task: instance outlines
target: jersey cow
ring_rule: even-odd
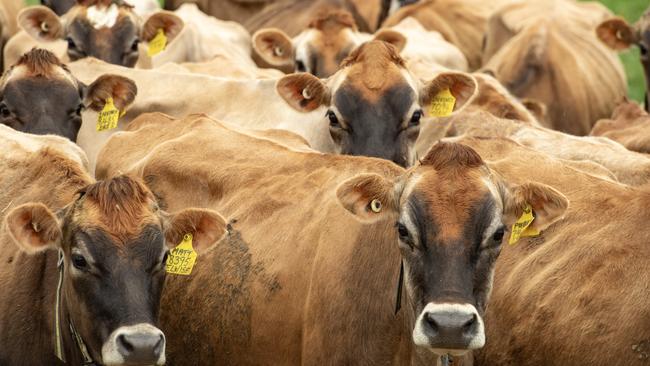
[[[476,149],[504,179],[517,183],[533,180],[559,188],[571,202],[564,219],[537,237],[524,238],[515,246],[505,247],[497,261],[492,296],[485,317],[487,344],[479,353],[475,365],[484,366],[546,365],[550,366],[571,365],[579,366],[644,365],[648,363],[650,309],[645,305],[649,299],[650,263],[647,259],[650,254],[647,232],[641,229],[650,218],[646,216],[650,197],[647,186],[633,188],[577,171],[560,160],[524,147],[506,139],[488,139],[466,138],[459,141]],[[607,212],[607,225],[603,217],[596,212]]]
[[[35,46],[34,41],[30,41],[29,36],[36,40],[38,45],[59,52],[64,52],[70,61],[88,57],[94,57],[114,64],[133,67],[138,60],[142,48],[140,42],[151,42],[161,29],[167,38],[167,42],[171,42],[183,28],[182,20],[170,12],[158,12],[152,15],[144,22],[134,11],[132,6],[121,0],[88,0],[80,3],[72,8],[62,17],[57,16],[51,9],[43,6],[30,7],[21,11],[18,16],[19,24],[26,33],[18,33],[8,44],[4,62],[9,64],[14,63],[12,57],[16,57]]]
[[[433,79],[424,82],[412,76],[394,47],[384,42],[374,41],[365,44],[350,55],[342,65],[342,69],[328,79],[322,80],[305,73],[288,75],[278,80],[233,81],[223,79],[162,74],[109,66],[105,68],[92,61],[72,65],[73,71],[92,77],[103,69],[133,77],[141,88],[139,100],[125,117],[121,126],[140,113],[158,111],[180,117],[195,112],[202,112],[231,124],[251,129],[284,129],[297,133],[306,139],[314,149],[322,152],[372,156],[391,160],[403,166],[411,165],[416,159],[413,147],[418,135],[421,118],[429,114],[432,101],[442,92],[448,90],[456,100],[449,112],[457,112],[473,99],[477,84],[471,75],[455,72],[432,73]],[[80,143],[90,154],[91,161],[100,147],[109,135],[98,136],[94,129],[96,119],[90,117],[80,133]]]
[[[113,136],[101,154],[97,174],[107,176],[126,170],[144,177],[164,208],[176,210],[201,202],[230,216],[229,236],[196,266],[196,275],[188,279],[168,279],[160,317],[169,341],[169,361],[177,365],[334,364],[355,364],[360,358],[370,364],[401,365],[434,359],[435,355],[462,355],[485,344],[482,315],[489,297],[493,267],[506,231],[522,213],[527,201],[538,214],[534,226],[543,231],[561,217],[568,204],[563,195],[548,186],[530,182],[512,186],[489,169],[478,154],[463,145],[440,143],[408,171],[381,159],[300,152],[232,130],[215,121],[198,115],[176,121],[160,114],[146,114],[129,125],[130,131]],[[251,154],[241,154],[241,145],[250,147]],[[184,309],[178,307],[178,298],[183,298]],[[403,289],[399,265],[403,263]]]
[[[408,18],[391,28],[379,30],[375,35],[359,32],[351,15],[344,11],[330,11],[319,15],[309,24],[308,28],[292,39],[280,29],[262,29],[253,34],[253,47],[256,52],[266,63],[281,69],[292,69],[297,72],[308,72],[318,77],[325,78],[335,73],[344,59],[356,48],[364,42],[374,39],[393,44],[400,50],[400,55],[408,62],[428,61],[454,70],[467,71],[467,61],[462,53],[456,47],[444,40],[439,33],[427,31],[413,18]]]
[[[189,208],[171,216],[159,209],[152,194],[140,180],[123,175],[95,183],[82,167],[83,153],[72,143],[60,137],[27,135],[0,125],[2,175],[0,201],[3,209],[3,225],[0,231],[0,254],[4,261],[0,269],[0,283],[3,293],[0,304],[0,365],[54,365],[63,362],[72,365],[92,364],[113,365],[165,365],[166,338],[158,326],[159,303],[165,276],[165,261],[168,246],[179,244],[184,234],[193,234],[196,251],[205,250],[224,233],[224,220],[214,211]]]
[[[650,116],[637,103],[627,101],[619,105],[610,119],[603,119],[597,122],[591,132],[591,136],[603,136],[615,141],[623,145],[629,150],[647,154],[650,154]]]
[[[640,50],[641,63],[645,72],[646,86],[645,109],[650,113],[650,100],[648,97],[648,90],[650,90],[650,55],[647,50],[650,49],[650,9],[648,9],[641,17],[635,25],[630,25],[623,19],[618,17],[609,19],[605,21],[598,27],[597,32],[600,39],[607,45],[614,50],[619,51],[627,49],[633,45],[637,45]]]
[[[11,127],[16,130],[40,135],[51,134],[62,136],[75,142],[82,123],[82,112],[87,108],[99,112],[104,106],[108,97],[112,98],[117,109],[123,110],[132,103],[137,92],[135,84],[129,79],[115,75],[101,75],[88,86],[74,77],[66,65],[62,64],[51,52],[39,49],[33,49],[18,60],[0,79],[0,124]]]
[[[597,24],[609,13],[604,7],[564,0],[551,0],[540,2],[517,4],[504,7],[491,17],[486,38],[484,69],[488,70],[517,97],[536,99],[548,107],[548,118],[541,123],[550,128],[576,135],[586,135],[598,119],[609,117],[617,104],[627,93],[627,85],[622,65],[617,55],[598,40],[595,31]]]

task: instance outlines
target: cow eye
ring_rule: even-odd
[[[67,37],[66,40],[68,44],[68,48],[71,49],[75,49],[77,48],[76,43],[71,39],[73,38]]]
[[[79,116],[81,116],[81,114],[85,108],[84,104],[79,104],[79,105],[76,110],[75,113]]]
[[[8,108],[5,104],[0,104],[0,116],[1,116],[5,118],[9,117],[11,114],[11,113]]]
[[[295,65],[295,69],[299,72],[306,72],[306,68],[304,62],[300,61],[301,60],[296,60]]]
[[[420,110],[418,110],[413,113],[413,114],[410,121],[410,126],[419,126],[422,115],[422,111]]]
[[[648,54],[648,50],[646,46],[642,44],[639,44],[640,52],[642,56],[646,56]]]
[[[397,228],[400,239],[401,240],[405,242],[409,242],[410,240],[410,235],[408,230],[405,225],[401,223],[397,223]]]
[[[135,40],[134,40],[131,46],[131,51],[135,52],[138,51],[138,48],[140,41],[141,40],[137,39]]]
[[[505,231],[504,227],[500,227],[494,234],[493,236],[493,240],[500,243],[504,237]]]
[[[79,270],[84,270],[87,268],[88,264],[85,258],[81,255],[77,254],[73,254],[71,258],[72,260],[73,266]]]
[[[336,115],[333,111],[329,110],[327,113],[327,117],[328,117],[330,123],[330,127],[339,128],[341,127],[338,119]]]

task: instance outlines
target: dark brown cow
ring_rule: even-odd
[[[165,260],[168,247],[177,245],[185,234],[194,234],[193,247],[200,252],[206,249],[226,231],[223,219],[214,211],[189,208],[171,216],[159,209],[153,195],[139,180],[124,175],[95,183],[79,164],[83,154],[72,143],[54,136],[32,136],[0,126],[0,139],[2,143],[0,204],[3,208],[3,226],[0,232],[0,254],[3,259],[0,268],[0,345],[0,365],[58,365],[63,358],[68,365],[83,365],[85,357],[100,365],[163,365],[165,361],[166,336],[157,328],[160,298],[165,276]]]
[[[138,59],[140,51],[139,42],[150,42],[157,34],[158,30],[163,30],[170,43],[183,28],[183,21],[173,13],[161,11],[150,16],[143,25],[141,20],[133,11],[133,7],[123,0],[84,0],[69,10],[61,19],[49,8],[42,6],[29,7],[21,11],[18,16],[21,27],[35,39],[41,41],[51,41],[62,39],[68,41],[67,53],[71,61],[86,57],[94,57],[115,64],[130,67],[134,66]]]
[[[54,11],[59,16],[63,15],[71,9],[77,2],[76,0],[40,0],[41,4],[48,7]]]
[[[144,114],[108,142],[99,160],[98,175],[107,176],[120,171],[132,171],[145,177],[164,208],[176,210],[200,202],[222,210],[232,219],[227,237],[196,266],[197,275],[187,279],[169,278],[160,317],[170,341],[170,365],[257,365],[261,364],[348,365],[363,362],[372,365],[396,365],[417,364],[416,357],[431,362],[435,354],[461,355],[484,344],[481,315],[489,298],[491,273],[506,230],[520,216],[527,201],[537,212],[534,226],[543,230],[561,217],[568,204],[564,196],[547,186],[529,182],[511,186],[490,170],[473,150],[458,144],[438,144],[409,171],[381,159],[300,152],[272,142],[251,137],[200,115],[178,120],[159,114]],[[404,263],[404,292],[399,291],[400,262]],[[248,153],[242,154],[240,146],[248,146]]]
[[[613,18],[605,21],[598,27],[597,32],[600,39],[611,48],[618,51],[627,49],[633,45],[637,45],[640,50],[641,63],[644,69],[646,84],[645,109],[650,113],[650,100],[648,96],[648,90],[650,90],[650,55],[648,50],[650,49],[650,9],[648,9],[634,26],[629,24],[623,18]]]
[[[75,78],[66,66],[59,61],[50,51],[34,49],[25,55],[5,73],[0,81],[0,124],[6,125],[19,131],[42,135],[47,134],[55,134],[76,141],[82,122],[81,113],[87,107],[100,111],[104,106],[108,97],[112,97],[117,108],[124,111],[134,100],[138,90],[132,80],[116,75],[103,75],[87,86]]]

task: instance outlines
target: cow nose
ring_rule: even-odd
[[[421,314],[414,330],[414,340],[417,345],[435,349],[460,350],[474,349],[481,348],[484,344],[485,338],[482,319],[480,317],[474,306],[467,304],[428,304]]]
[[[165,362],[165,347],[166,343],[164,334],[157,328],[149,324],[140,324],[136,325],[120,327],[112,333],[108,340],[102,348],[102,354],[103,364],[108,366],[119,365],[137,366],[144,365],[163,365]]]
[[[130,334],[119,334],[116,339],[118,351],[123,357],[126,364],[135,363],[149,363],[157,361],[164,349],[164,345],[165,341],[162,333],[158,334],[142,333],[134,333]]]

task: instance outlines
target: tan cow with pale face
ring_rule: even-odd
[[[292,69],[296,72],[307,72],[324,79],[335,73],[344,59],[355,49],[363,43],[372,40],[380,40],[394,45],[412,68],[413,63],[425,62],[460,71],[467,71],[467,61],[461,51],[443,39],[439,33],[428,31],[414,18],[407,18],[394,26],[377,31],[374,35],[359,32],[354,22],[352,15],[344,11],[339,10],[324,12],[313,19],[308,28],[296,36],[291,38],[280,29],[261,29],[254,34],[252,41],[255,52],[268,64],[283,70]]]
[[[413,147],[419,131],[420,119],[430,113],[430,105],[436,96],[448,89],[456,100],[451,112],[456,113],[473,99],[476,89],[476,81],[468,74],[456,72],[432,72],[427,80],[420,80],[412,75],[394,47],[384,42],[372,41],[361,47],[348,58],[339,72],[327,79],[319,79],[307,73],[289,75],[277,80],[236,81],[224,79],[197,77],[190,75],[173,75],[101,65],[92,60],[71,65],[73,70],[90,78],[102,70],[108,70],[135,79],[140,89],[139,98],[123,119],[118,129],[123,128],[130,120],[144,112],[158,111],[180,117],[195,112],[201,112],[240,127],[251,129],[283,129],[302,135],[314,149],[322,152],[379,157],[391,160],[403,166],[411,165],[416,159]],[[89,154],[92,166],[97,152],[114,131],[96,134],[93,116],[88,115],[80,133],[80,144]]]
[[[538,214],[534,226],[543,231],[561,217],[568,204],[564,196],[552,188],[532,182],[514,185],[500,179],[473,150],[458,144],[438,144],[409,171],[381,159],[301,152],[235,131],[200,115],[176,121],[158,114],[144,114],[133,123],[133,130],[113,136],[101,154],[97,174],[106,177],[123,170],[144,176],[163,208],[174,210],[200,202],[229,215],[229,233],[215,250],[201,258],[195,269],[196,273],[189,280],[169,278],[161,316],[169,343],[169,362],[180,365],[209,364],[353,364],[362,359],[371,364],[417,364],[415,357],[435,363],[436,354],[462,355],[485,344],[482,315],[489,298],[492,270],[506,232],[529,202]],[[403,288],[398,296],[400,263],[404,264]],[[178,312],[178,298],[184,298],[183,312]],[[241,154],[241,146],[249,146],[251,154]],[[213,275],[216,268],[224,277]]]
[[[60,53],[64,52],[69,61],[73,61],[87,57],[94,57],[118,65],[132,67],[136,64],[142,50],[140,43],[150,42],[157,34],[158,30],[163,30],[170,43],[183,28],[183,21],[172,13],[163,11],[155,13],[144,21],[133,11],[133,7],[121,0],[87,0],[76,5],[60,18],[49,8],[42,6],[27,7],[18,14],[18,22],[25,32],[17,35],[8,43],[5,58],[5,64],[12,64],[18,56],[35,46],[34,41],[29,41],[29,35],[41,45]],[[59,58],[65,54],[58,54]]]
[[[169,247],[177,245],[185,234],[194,234],[194,248],[199,252],[205,251],[224,234],[225,222],[215,211],[189,208],[172,215],[160,210],[152,194],[139,179],[123,175],[97,182],[93,181],[83,167],[85,156],[76,145],[60,137],[28,135],[0,125],[0,166],[2,170],[0,205],[4,206],[0,236],[0,254],[5,259],[0,269],[0,281],[4,295],[0,301],[0,360],[7,365],[50,365],[61,364],[80,365],[89,362],[105,365],[164,365],[166,358],[166,339],[158,324],[160,298],[165,276],[165,260]]]

